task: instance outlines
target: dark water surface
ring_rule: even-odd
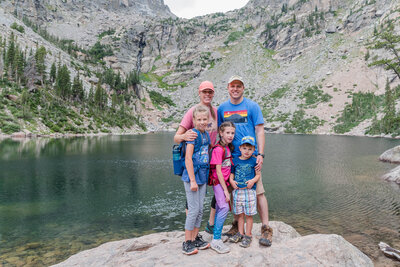
[[[177,176],[172,175],[171,153],[172,133],[153,134],[132,136],[79,137],[73,138],[24,140],[15,141],[8,139],[0,141],[0,265],[50,265],[61,261],[79,251],[97,246],[108,241],[131,238],[153,232],[183,229],[184,221],[183,205],[185,197],[182,184]],[[391,264],[382,257],[377,247],[378,242],[383,241],[395,247],[400,248],[400,190],[398,185],[382,181],[379,177],[396,165],[379,162],[377,157],[386,150],[400,144],[400,140],[361,137],[282,135],[267,135],[266,156],[263,171],[263,180],[270,208],[270,220],[279,220],[294,226],[301,234],[322,233],[333,233],[342,235],[378,263]],[[207,207],[213,192],[209,187],[207,197]]]

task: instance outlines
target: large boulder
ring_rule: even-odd
[[[257,236],[259,236],[261,224],[255,224],[253,228],[253,241],[250,248],[243,248],[236,244],[229,244],[231,252],[227,254],[218,254],[210,249],[202,251],[192,256],[187,256],[181,253],[182,243],[184,239],[184,232],[180,231],[158,233],[131,239],[106,243],[96,248],[84,251],[72,256],[65,261],[53,266],[174,266],[197,266],[201,267],[210,266],[326,266],[373,266],[372,261],[364,254],[340,236],[319,234],[304,236],[300,236],[294,228],[281,222],[270,222],[274,232],[272,246],[268,247],[259,246]],[[202,232],[204,238],[209,241],[213,236]]]
[[[400,185],[400,166],[397,167],[393,169],[388,173],[382,176],[383,179],[390,182],[394,182]]]
[[[379,160],[392,163],[400,163],[400,146],[397,146],[384,152],[379,158]]]

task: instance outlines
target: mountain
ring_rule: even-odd
[[[125,77],[132,71],[140,74],[141,84],[136,91],[140,97],[128,105],[138,115],[149,130],[174,129],[185,110],[198,101],[197,88],[202,80],[211,80],[216,87],[215,106],[227,99],[227,79],[234,74],[242,75],[246,81],[246,96],[257,101],[262,108],[267,128],[283,132],[367,134],[400,134],[382,128],[385,112],[384,95],[387,82],[394,91],[395,104],[394,119],[397,115],[399,107],[398,93],[399,77],[396,72],[383,66],[375,61],[392,56],[389,50],[373,48],[379,42],[379,34],[390,24],[394,25],[392,34],[399,35],[400,4],[395,0],[363,0],[359,1],[317,0],[282,1],[272,0],[250,0],[244,8],[224,13],[217,13],[190,19],[177,18],[162,1],[48,1],[3,1],[0,6],[6,13],[14,15],[8,25],[14,20],[20,23],[23,18],[45,29],[51,35],[71,42],[80,48],[62,58],[68,65],[74,77],[78,65],[87,67],[93,73],[109,68]],[[84,60],[95,47],[110,47],[112,52],[101,58],[98,65]],[[50,42],[47,47],[55,52],[48,56],[48,72],[52,61],[57,61],[58,49]],[[94,77],[85,74],[82,77],[86,91]],[[111,99],[115,89],[111,86],[104,86]],[[26,38],[43,44],[39,37],[33,34]]]

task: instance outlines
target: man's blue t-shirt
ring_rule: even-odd
[[[236,105],[232,104],[229,100],[221,104],[218,110],[218,127],[222,123],[226,121],[231,121],[235,124],[236,128],[235,136],[233,141],[234,149],[232,153],[233,156],[239,156],[241,155],[239,147],[241,140],[244,136],[252,136],[256,139],[255,126],[257,125],[264,124],[264,122],[261,110],[258,104],[251,100],[246,98],[244,98],[242,102]],[[257,147],[256,145],[255,155],[257,155]]]
[[[238,157],[234,157],[233,160],[234,165],[232,167],[232,173],[234,173],[234,180],[239,183],[236,185],[240,188],[246,188],[247,186],[246,182],[254,178],[255,177],[255,173],[256,159],[255,157],[250,157],[250,158],[246,160],[242,160]],[[252,189],[256,189],[256,182],[252,188]]]
[[[194,144],[194,152],[192,157],[195,177],[197,185],[201,185],[207,183],[209,174],[209,155],[208,151],[210,143],[210,135],[206,132],[201,133],[201,132],[194,128],[193,130],[199,135],[194,141],[187,141],[187,144]],[[182,175],[182,181],[187,182],[191,182],[187,170],[186,165]]]

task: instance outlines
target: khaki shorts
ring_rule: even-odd
[[[256,184],[256,195],[263,194],[265,193],[264,187],[262,181],[262,176],[261,174],[260,178]]]

